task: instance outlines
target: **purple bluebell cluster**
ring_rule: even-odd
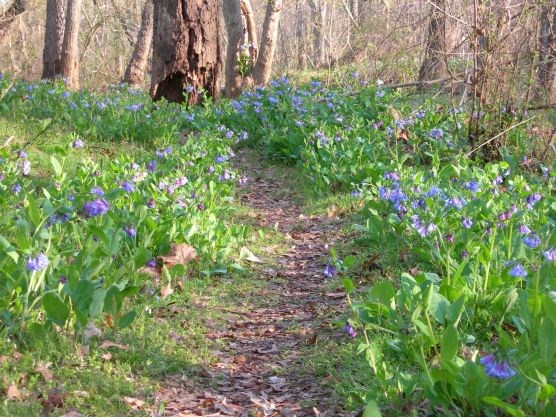
[[[329,262],[328,262],[325,267],[323,271],[324,276],[328,278],[334,278],[337,274],[337,269]]]
[[[516,375],[516,371],[512,369],[507,360],[502,361],[500,362],[497,358],[495,354],[490,354],[480,359],[480,362],[483,366],[484,371],[487,376],[499,379],[507,379],[512,377]]]
[[[103,199],[95,199],[97,200],[90,201],[85,203],[83,209],[84,214],[88,217],[94,217],[105,214],[109,211],[110,207],[109,203]]]
[[[48,266],[49,262],[49,260],[47,256],[41,253],[37,255],[37,256],[29,258],[26,263],[26,269],[31,272],[36,272],[42,270]]]

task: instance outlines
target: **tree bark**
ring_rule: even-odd
[[[60,74],[66,81],[66,85],[71,89],[79,89],[79,31],[81,15],[81,8],[82,0],[68,0],[67,6],[67,10],[65,27],[60,64]]]
[[[256,86],[261,86],[266,84],[270,81],[272,70],[272,66],[277,44],[279,22],[281,11],[283,4],[283,0],[269,0],[267,7],[263,26],[262,41],[258,57],[254,68],[253,75],[254,82]]]
[[[66,12],[67,6],[67,0],[47,0],[45,31],[45,42],[43,52],[43,67],[42,78],[47,79],[55,79],[60,73],[61,54],[64,37]]]
[[[2,16],[0,16],[0,43],[8,32],[10,26],[19,14],[23,13],[25,10],[25,0],[15,0]]]
[[[304,4],[298,0],[296,4],[296,22],[295,31],[297,48],[298,62],[298,70],[305,70],[307,67],[306,44],[306,26],[304,8]]]
[[[556,7],[551,11],[548,6],[543,6],[540,17],[539,50],[539,63],[537,71],[537,78],[535,92],[536,99],[545,98],[550,98],[555,79],[556,65]],[[552,17],[552,23],[550,20]]]
[[[223,2],[223,13],[228,36],[228,42],[226,56],[225,81],[225,95],[228,97],[236,97],[241,93],[242,77],[238,69],[238,64],[241,54],[241,49],[243,45],[244,32],[242,14],[240,4],[240,0],[228,0]]]
[[[312,33],[313,37],[313,58],[314,60],[313,65],[317,68],[321,66],[325,61],[326,53],[325,30],[325,26],[327,11],[327,5],[322,3],[320,0],[310,0],[309,3],[312,13],[313,27]]]
[[[139,86],[143,84],[147,67],[149,54],[152,46],[153,34],[153,17],[154,11],[153,0],[147,0],[143,9],[140,29],[138,33],[133,52],[129,63],[126,69],[123,81],[133,86]]]
[[[209,97],[217,98],[219,91],[219,81],[221,62],[220,57],[219,34],[219,19],[218,0],[157,0],[154,9],[154,32],[151,92],[153,99],[157,100],[163,97],[172,102],[184,102],[184,92],[188,91],[188,104],[201,104],[203,91]]]
[[[444,12],[446,4],[446,0],[433,0],[433,4],[431,7],[431,15],[429,23],[427,40],[425,54],[419,73],[419,81],[424,81],[438,79],[443,77],[447,74],[446,55],[446,17]]]
[[[240,5],[242,14],[245,21],[245,28],[247,32],[247,38],[249,45],[249,51],[252,62],[256,62],[258,54],[258,42],[256,26],[254,14],[250,1],[251,0],[241,0]]]

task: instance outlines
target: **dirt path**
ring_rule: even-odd
[[[240,417],[269,416],[299,417],[306,416],[343,416],[334,399],[316,376],[309,374],[303,364],[304,352],[314,347],[315,340],[322,337],[327,331],[326,317],[332,317],[344,308],[342,293],[327,292],[323,270],[328,254],[327,245],[334,245],[340,225],[326,217],[304,216],[300,206],[294,203],[296,191],[292,182],[286,178],[277,178],[277,171],[272,167],[264,167],[251,151],[242,151],[237,154],[237,165],[250,179],[241,197],[244,205],[251,208],[259,225],[265,228],[274,227],[288,237],[289,251],[275,259],[275,263],[260,268],[269,284],[257,294],[241,301],[245,313],[235,314],[226,329],[207,335],[221,343],[217,352],[217,363],[207,367],[205,376],[193,380],[178,376],[167,379],[157,397],[157,401],[166,403],[164,416],[236,416]]]

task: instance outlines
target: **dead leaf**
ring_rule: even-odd
[[[263,263],[265,262],[252,253],[253,252],[246,247],[242,247],[240,251],[240,259],[244,259],[250,262],[257,263]]]
[[[341,211],[342,210],[335,205],[331,205],[327,210],[327,214],[330,219],[337,217],[341,212]]]
[[[128,350],[130,346],[117,343],[111,341],[105,340],[99,345],[99,349],[106,349],[112,347],[113,347],[124,350]]]
[[[137,271],[141,274],[143,274],[148,276],[155,281],[160,279],[161,275],[160,271],[158,269],[145,266],[141,268]]]
[[[195,249],[191,246],[185,243],[179,244],[172,244],[169,252],[167,255],[158,257],[164,262],[165,265],[172,266],[177,264],[186,265],[191,262],[197,259],[197,253]]]
[[[110,361],[112,358],[112,354],[110,352],[106,352],[108,353],[105,353],[100,356],[102,360],[106,361]]]
[[[167,285],[161,288],[160,293],[160,294],[163,300],[164,299],[166,298],[174,292],[174,291],[171,285],[171,284],[170,280]]]
[[[136,398],[123,396],[123,399],[126,404],[131,408],[135,410],[139,410],[143,408],[144,408],[145,402],[145,401]]]
[[[41,374],[45,381],[50,381],[54,379],[54,375],[50,371],[48,368],[50,367],[51,363],[43,362],[39,362],[37,367],[35,370],[39,373]]]
[[[21,393],[18,388],[15,384],[10,384],[12,385],[9,385],[6,391],[6,397],[13,400],[20,399],[21,397]]]
[[[102,335],[102,331],[97,327],[96,327],[92,321],[90,321],[87,326],[84,332],[85,339],[87,340],[93,337],[101,336]]]

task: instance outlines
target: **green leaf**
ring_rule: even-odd
[[[375,400],[370,400],[367,404],[363,413],[362,417],[382,417],[381,413]]]
[[[452,303],[448,308],[446,314],[446,319],[456,327],[458,326],[460,320],[464,310],[465,304],[465,297],[466,296],[462,295]]]
[[[353,267],[356,263],[356,257],[351,255],[350,256],[346,256],[343,260],[343,266],[348,269]]]
[[[344,288],[347,294],[349,294],[355,290],[355,286],[352,280],[348,278],[342,278],[342,282],[344,286]]]
[[[458,333],[453,325],[448,325],[444,331],[442,335],[441,342],[441,357],[443,360],[450,361],[456,356],[458,349]]]
[[[42,300],[43,306],[45,310],[47,318],[53,322],[61,327],[63,327],[67,320],[69,316],[69,309],[57,293],[53,292],[49,292],[44,295]]]
[[[99,288],[94,291],[92,296],[92,300],[89,309],[89,314],[92,319],[101,315],[103,310],[105,298],[107,291],[105,288]]]
[[[123,317],[122,316],[118,322],[118,328],[121,329],[125,328],[131,325],[135,319],[137,315],[137,313],[133,310],[126,313]]]
[[[506,403],[496,397],[488,396],[481,399],[488,404],[493,405],[501,409],[505,412],[513,417],[526,417],[525,413],[516,407],[512,405]]]
[[[545,295],[544,297],[543,304],[544,310],[546,314],[550,319],[556,327],[556,303],[549,295]]]
[[[62,167],[60,163],[54,156],[50,156],[50,161],[54,171],[55,175],[58,177],[62,175],[63,171]]]
[[[369,297],[370,301],[376,301],[380,303],[393,309],[395,308],[395,304],[393,300],[396,294],[396,292],[391,282],[386,280],[377,283],[370,289],[369,293]]]
[[[137,247],[135,251],[134,260],[135,267],[138,268],[145,266],[146,263],[150,256],[150,252],[146,249],[142,247]]]
[[[440,293],[434,292],[431,297],[431,300],[429,304],[429,310],[430,314],[434,317],[437,322],[444,324],[448,312],[450,307],[449,301]]]
[[[546,365],[550,365],[552,359],[556,353],[556,327],[551,320],[545,317],[539,329],[539,342],[540,354]]]

